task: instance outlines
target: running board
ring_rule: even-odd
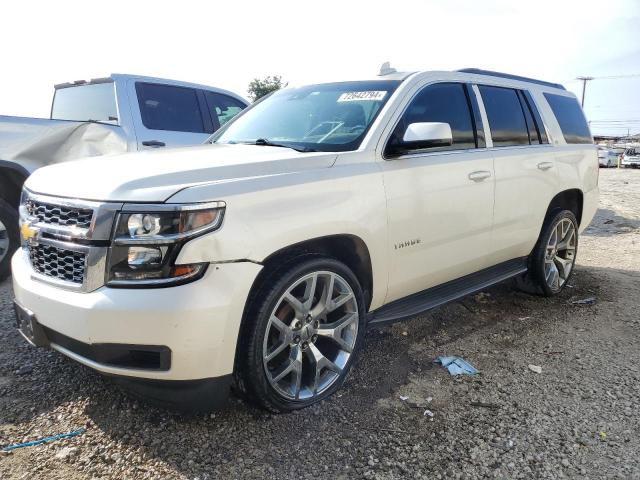
[[[527,256],[502,263],[497,265],[406,297],[393,302],[369,313],[368,326],[374,326],[409,319],[434,308],[476,292],[521,274],[527,271]]]

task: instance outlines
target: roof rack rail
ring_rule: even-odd
[[[556,83],[539,80],[521,76],[498,72],[485,70],[476,68],[466,68],[458,70],[458,72],[475,74],[491,76],[505,78],[527,82],[534,83],[559,89],[566,90],[564,86],[560,84]]]

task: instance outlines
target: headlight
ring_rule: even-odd
[[[180,284],[200,278],[206,271],[207,264],[176,265],[175,261],[183,244],[191,238],[216,230],[221,226],[225,209],[223,202],[204,204],[182,205],[125,205],[122,212],[118,215],[112,246],[110,250],[107,284],[112,287],[135,287],[166,286]]]

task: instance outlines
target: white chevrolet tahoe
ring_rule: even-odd
[[[273,412],[302,408],[329,396],[340,387],[360,350],[367,327],[413,317],[424,311],[511,278],[528,291],[551,297],[566,287],[576,260],[579,233],[590,223],[598,204],[598,156],[577,98],[557,84],[469,68],[458,72],[388,73],[373,80],[323,84],[281,90],[252,105],[210,138],[211,145],[126,154],[106,160],[78,161],[42,168],[27,180],[21,202],[22,247],[11,260],[19,331],[33,344],[50,347],[79,362],[122,381],[149,398],[207,409],[226,396],[230,385]]]

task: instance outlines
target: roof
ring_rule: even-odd
[[[145,76],[132,74],[123,74],[115,73],[107,77],[96,78],[89,80],[79,80],[58,84],[53,87],[56,89],[67,88],[81,85],[90,84],[106,83],[121,80],[134,80],[143,82],[158,83],[213,91],[231,96],[241,100],[245,103],[249,103],[243,97],[233,92],[227,90],[212,86],[156,77]]]
[[[504,78],[526,82],[530,83],[534,83],[550,87],[555,88],[566,90],[564,86],[560,84],[540,80],[506,73],[492,71],[475,68],[466,68],[458,70],[458,72],[465,73],[469,73],[490,76]]]
[[[480,69],[476,68],[466,68],[448,72],[453,74],[457,73],[479,75],[496,78],[499,78],[540,85],[556,89],[566,90],[564,86],[560,84],[532,78],[506,73]],[[415,73],[425,74],[436,73],[435,71],[411,72],[397,72],[391,69],[390,73],[385,73],[378,75],[377,79],[399,80],[403,80]],[[439,73],[445,73],[443,72],[436,72]]]

